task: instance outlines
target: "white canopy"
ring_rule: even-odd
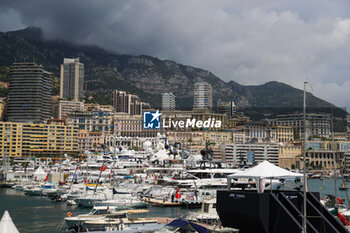
[[[274,165],[271,163],[267,161],[263,161],[263,162],[252,168],[229,175],[227,179],[228,187],[229,189],[231,186],[231,180],[235,178],[252,178],[256,180],[256,184],[258,192],[261,193],[264,191],[265,184],[267,179],[286,179],[291,178],[302,177],[303,175],[299,173],[289,172],[291,171],[286,170]]]
[[[240,178],[271,179],[278,179],[287,178],[298,177],[302,177],[303,175],[299,173],[294,173],[274,165],[271,163],[267,161],[263,161],[263,162],[252,168],[242,171],[240,171],[234,174],[229,175],[228,178]]]
[[[13,222],[7,210],[4,213],[0,222],[0,232],[3,233],[19,233],[19,232]]]

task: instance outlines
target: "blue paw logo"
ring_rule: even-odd
[[[160,129],[161,127],[161,114],[158,109],[156,112],[144,112],[143,115],[143,128],[146,129]]]

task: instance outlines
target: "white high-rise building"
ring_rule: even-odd
[[[162,93],[162,110],[168,111],[172,111],[175,110],[176,103],[175,100],[175,95],[173,93],[169,92],[170,93]]]
[[[211,110],[212,108],[212,87],[209,83],[205,82],[196,82],[194,86],[194,109],[207,109]]]
[[[79,58],[72,59],[68,58],[64,58],[64,62],[61,66],[60,87],[60,98],[66,100],[78,101],[82,99],[84,94],[84,64],[80,63],[80,62]]]

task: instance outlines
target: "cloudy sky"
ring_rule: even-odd
[[[350,88],[350,1],[346,0],[204,0],[129,0],[122,1],[114,0],[60,0],[54,1],[40,0],[22,1],[0,0],[0,31],[16,30],[29,26],[37,26],[43,29],[47,37],[63,39],[79,43],[94,44],[119,53],[136,55],[145,54],[207,69],[226,81],[233,80],[243,84],[262,84],[269,81],[278,80],[302,89],[305,79],[312,84],[314,94],[341,107],[350,107],[348,95]]]

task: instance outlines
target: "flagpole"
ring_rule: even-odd
[[[105,167],[104,163],[106,162],[104,160],[103,163],[100,169],[99,177],[98,177],[94,191],[93,197],[94,196],[97,190],[97,187],[99,183],[100,178],[102,174],[102,172],[106,169],[103,167]]]
[[[306,168],[306,124],[306,86],[308,83],[309,82],[304,82],[304,87],[303,106],[303,132],[304,130],[303,139],[304,140],[303,147],[303,168],[304,166],[303,173],[303,184],[304,182],[303,188],[304,186],[303,193],[303,233],[307,233],[307,209],[306,205],[307,203],[306,199],[307,195],[306,185],[307,187]]]

